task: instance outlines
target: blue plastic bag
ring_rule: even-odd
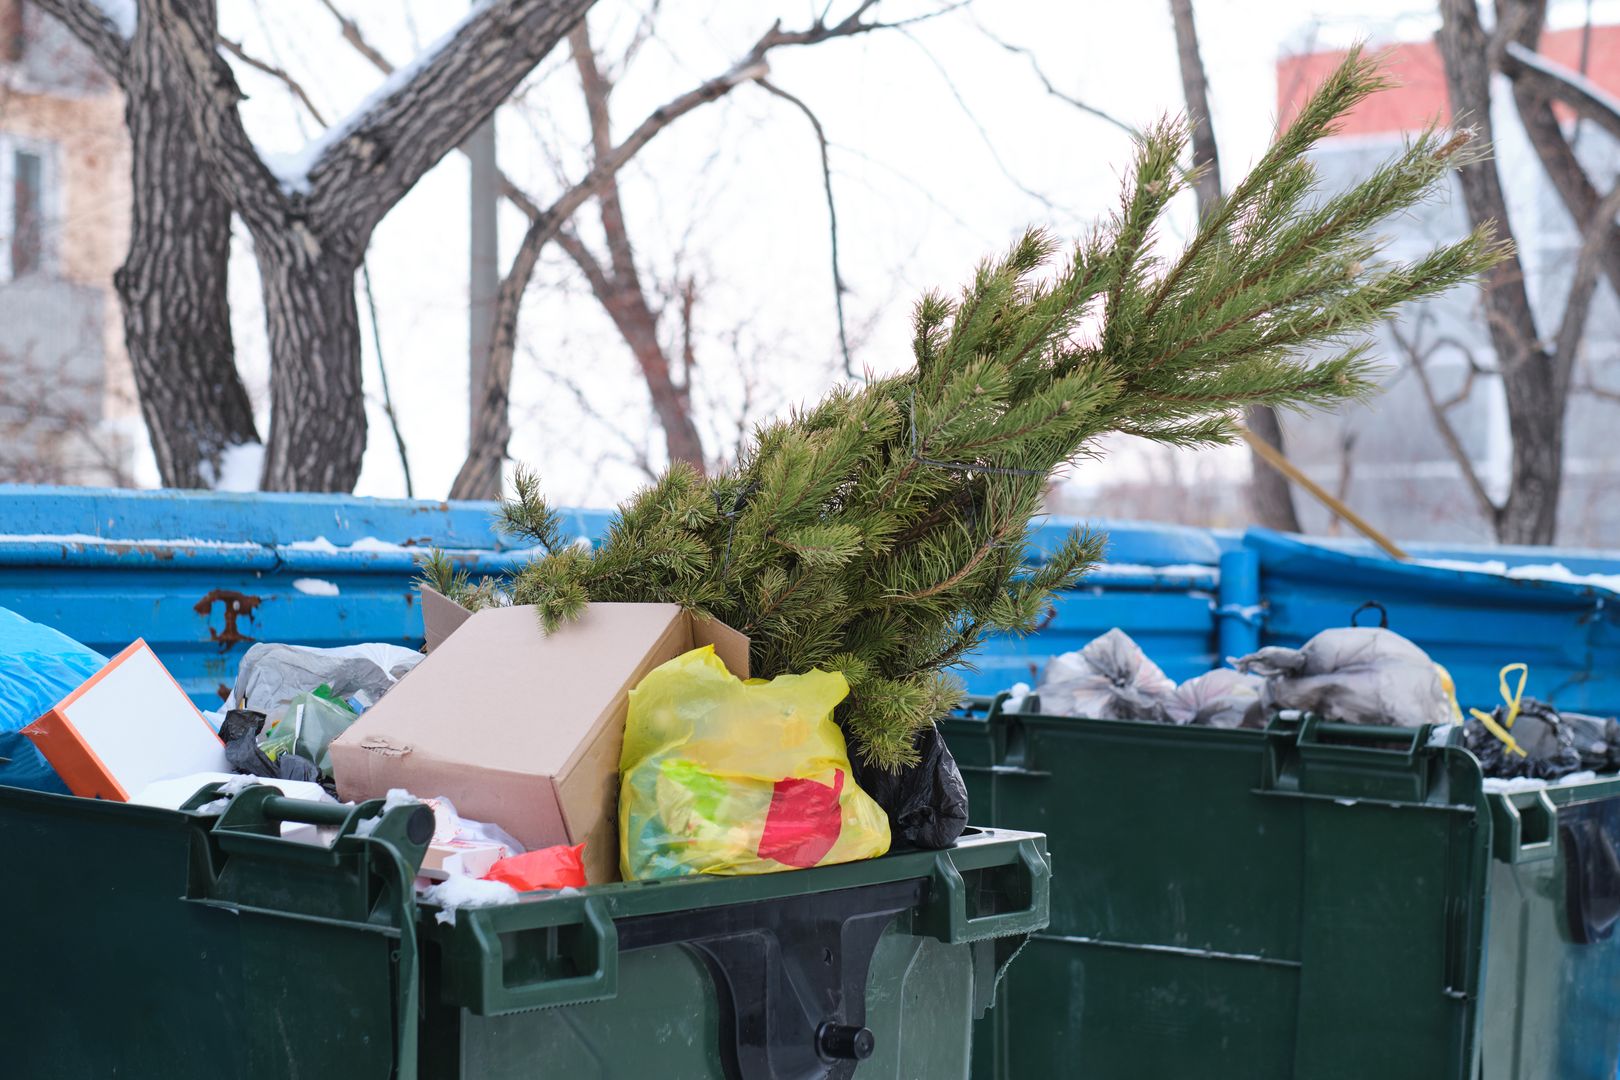
[[[0,784],[64,794],[69,792],[52,767],[20,730],[43,715],[107,663],[106,658],[51,628],[30,621],[5,608],[0,608]]]

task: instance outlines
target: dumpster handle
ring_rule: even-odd
[[[1493,800],[1496,838],[1494,846],[1498,860],[1513,865],[1552,859],[1557,853],[1556,828],[1560,813],[1544,789],[1532,793],[1528,804],[1521,807],[1505,795]]]
[[[950,850],[938,852],[935,862],[929,906],[937,914],[933,928],[935,935],[948,944],[958,944],[1030,932],[1032,918],[1044,925],[1051,869],[1048,860],[1033,843],[1026,841],[1018,846],[1018,862],[985,867],[967,867],[974,874],[1012,870],[1019,875],[1011,890],[1002,890],[1024,899],[1016,910],[1003,910],[975,916],[968,912],[969,887]]]
[[[475,918],[464,920],[479,955],[479,975],[476,988],[477,1000],[469,1003],[474,1012],[485,1016],[599,1000],[615,996],[617,988],[619,942],[616,928],[601,897],[585,897],[578,902],[577,921],[571,921],[565,916],[576,913],[554,898],[532,909],[557,921],[523,930],[577,930],[584,935],[580,948],[569,953],[589,966],[583,973],[551,978],[543,972],[517,982],[508,981],[501,930],[490,922]],[[522,911],[522,904],[506,911]],[[506,932],[516,932],[516,928],[508,927]]]

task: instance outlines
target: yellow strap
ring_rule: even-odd
[[[1522,695],[1528,678],[1528,665],[1521,662],[1505,665],[1499,673],[1499,688],[1506,707],[1505,726],[1500,724],[1489,714],[1473,707],[1469,710],[1471,715],[1481,723],[1510,750],[1522,757],[1528,757],[1527,751],[1523,750],[1509,732],[1520,712]],[[1521,675],[1517,687],[1510,692],[1508,685],[1508,675],[1515,670]]]
[[[1505,665],[1499,673],[1499,690],[1508,708],[1505,725],[1508,729],[1512,728],[1519,714],[1521,700],[1528,675],[1528,664],[1521,662]],[[1517,688],[1510,693],[1508,689],[1508,673],[1516,670],[1520,676]]]

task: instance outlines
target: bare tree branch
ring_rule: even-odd
[[[828,210],[831,257],[839,340],[845,375],[852,378],[857,377],[849,344],[843,297],[847,289],[841,274],[839,250],[839,234],[829,155],[829,146],[824,128],[815,112],[801,99],[762,77],[758,82],[762,88],[794,105],[809,121],[818,141],[824,189]]]
[[[371,323],[374,351],[377,361],[383,398],[383,407],[393,435],[402,469],[406,498],[414,498],[414,487],[407,448],[392,397],[382,345],[377,308],[368,264],[362,261],[361,275]]]
[[[1580,117],[1608,131],[1614,137],[1620,140],[1620,111],[1616,111],[1616,102],[1599,88],[1577,73],[1569,71],[1538,53],[1533,46],[1517,41],[1508,41],[1502,52],[1501,70],[1516,84],[1523,84],[1539,96],[1557,100],[1568,106]]]
[[[1392,322],[1388,325],[1390,335],[1406,358],[1418,382],[1436,428],[1481,513],[1494,528],[1503,511],[1493,502],[1448,414],[1448,406],[1439,401],[1426,366],[1436,347],[1422,348],[1415,337],[1410,340],[1403,336],[1398,326]],[[1473,369],[1471,362],[1469,377],[1471,381]]]
[[[1594,221],[1600,195],[1577,156],[1571,139],[1566,136],[1552,105],[1561,79],[1552,73],[1553,66],[1534,52],[1546,14],[1546,0],[1502,0],[1500,9],[1505,31],[1511,35],[1501,50],[1502,69],[1512,79],[1514,102],[1529,140],[1549,178],[1582,235],[1597,228],[1608,240],[1600,249],[1601,267],[1616,291],[1620,293],[1620,226]],[[1598,96],[1592,100],[1620,125],[1620,118]],[[1577,86],[1582,80],[1573,73],[1564,73],[1566,83]]]
[[[33,5],[51,15],[66,26],[69,31],[92,52],[98,62],[114,80],[122,83],[129,50],[129,43],[102,5],[89,0],[31,0]]]
[[[301,196],[301,211],[317,235],[354,246],[356,259],[376,222],[424,174],[486,119],[578,19],[591,0],[498,0],[474,13],[406,82],[329,135],[308,171],[308,196]],[[213,37],[200,33],[195,0],[142,0],[162,28],[175,62],[190,73],[195,122],[210,157],[236,195],[237,210],[250,227],[272,228],[285,219],[289,200],[248,139],[236,106],[242,95],[226,61],[215,52]],[[271,207],[271,221],[260,207]]]
[[[1043,69],[1034,50],[1002,39],[987,28],[976,18],[970,19],[976,28],[984,37],[1003,50],[1026,59],[1032,71],[1045,90],[1047,94],[1086,114],[1110,124],[1135,139],[1139,139],[1142,133],[1139,129],[1098,106],[1093,105],[1059,89]]]
[[[1620,210],[1620,183],[1602,201],[1587,226],[1578,254],[1562,320],[1556,338],[1555,351],[1562,379],[1567,383],[1588,324],[1588,317],[1598,278],[1600,256],[1609,243],[1610,231]]]
[[[327,126],[327,121],[301,84],[282,68],[269,62],[257,58],[246,52],[241,44],[220,35],[218,39],[221,47],[249,66],[280,81],[304,107],[315,121],[323,126]]]
[[[339,10],[331,0],[318,0],[337,21],[344,39],[374,65],[386,74],[391,74],[394,69],[381,52],[375,49],[362,34],[357,23]]]
[[[658,339],[658,315],[650,307],[635,263],[615,176],[648,142],[677,119],[749,81],[761,81],[768,70],[766,55],[774,46],[811,44],[866,31],[873,25],[858,20],[870,3],[837,24],[788,33],[774,24],[731,69],[655,109],[618,146],[612,146],[609,106],[613,85],[599,67],[583,23],[570,36],[592,131],[593,165],[590,172],[543,211],[503,175],[501,189],[531,220],[498,294],[493,342],[477,422],[470,438],[468,455],[452,489],[453,498],[489,497],[497,490],[511,430],[507,410],[520,304],[544,246],[555,239],[574,262],[639,362],[664,428],[670,457],[703,464],[703,443],[690,414],[690,383],[677,377]],[[605,268],[566,224],[585,201],[597,198],[609,251],[609,266]],[[842,307],[842,281],[836,277],[840,335],[849,356]]]
[[[1041,204],[1047,210],[1055,212],[1061,210],[1050,198],[1024,184],[1008,166],[1000,154],[988,130],[962,95],[948,69],[928,47],[906,29],[898,31],[912,42],[937,71],[962,112],[977,131],[989,155],[1003,175],[1015,188]]]

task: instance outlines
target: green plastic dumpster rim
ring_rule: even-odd
[[[1049,925],[1051,867],[1042,834],[970,827],[954,847],[938,851],[898,851],[870,860],[779,873],[731,877],[709,876],[642,882],[620,882],[571,891],[525,894],[513,903],[457,910],[454,924],[419,918],[419,933],[444,949],[447,998],[480,1014],[492,1014],[577,1004],[610,998],[617,992],[618,940],[614,920],[707,908],[722,907],[913,880],[929,882],[925,901],[915,913],[914,931],[953,946],[1027,935]],[[512,987],[505,985],[503,973],[503,936],[535,931],[568,932],[575,973]],[[1013,910],[973,911],[981,891],[967,881],[997,870],[1018,880],[1020,900]],[[437,913],[438,907],[423,903],[422,913]]]

